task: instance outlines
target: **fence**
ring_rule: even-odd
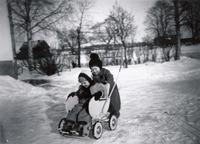
[[[174,59],[176,50],[175,47],[159,48],[161,47],[149,47],[145,46],[145,47],[132,47],[127,48],[126,56],[127,58],[128,64],[139,64],[147,62],[157,62],[161,63],[165,61],[175,60]],[[124,62],[124,52],[121,47],[117,50],[116,48],[116,50],[98,51],[91,51],[97,53],[101,59],[103,63],[103,65],[116,65],[120,64],[123,59]]]

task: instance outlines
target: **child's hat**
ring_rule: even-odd
[[[82,77],[89,81],[91,83],[93,81],[93,77],[91,71],[87,70],[85,70],[81,71],[81,72],[78,77],[78,78]]]
[[[89,62],[89,66],[90,68],[94,66],[96,66],[100,68],[101,70],[102,66],[102,62],[99,58],[98,54],[94,53],[91,53],[90,57],[91,59]]]

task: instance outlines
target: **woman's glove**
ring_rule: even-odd
[[[73,92],[69,94],[68,97],[74,97],[76,94],[76,92]]]
[[[102,81],[104,82],[100,82],[105,85],[106,83],[107,85],[108,81]]]
[[[98,92],[93,95],[95,98],[95,100],[99,100],[99,98],[104,94],[100,91]]]

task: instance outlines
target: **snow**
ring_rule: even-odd
[[[117,81],[121,97],[122,107],[117,129],[114,131],[109,131],[106,125],[102,136],[98,141],[91,137],[77,138],[67,138],[60,135],[57,131],[57,126],[61,118],[66,117],[65,107],[64,103],[67,95],[72,91],[76,90],[79,84],[77,79],[79,72],[88,67],[71,69],[71,71],[62,72],[60,76],[56,74],[52,76],[39,76],[24,74],[20,78],[20,80],[16,80],[8,76],[0,76],[0,121],[1,135],[12,144],[62,144],[66,143],[75,144],[79,143],[86,144],[119,144],[123,143],[130,144],[160,144],[164,143],[169,144],[195,144],[200,143],[200,67],[200,60],[181,56],[181,60],[162,63],[155,63],[151,62],[138,65],[129,65],[127,69],[122,68]],[[116,81],[119,71],[119,66],[107,66],[107,68],[113,73]],[[191,47],[184,46],[184,51],[190,51]],[[32,82],[32,85],[26,82]]]

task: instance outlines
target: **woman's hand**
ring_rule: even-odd
[[[104,85],[108,83],[109,82],[104,81],[104,82],[101,83],[104,84]]]
[[[98,92],[93,95],[95,98],[95,100],[99,100],[99,98],[103,95],[102,91],[100,91]]]
[[[76,94],[76,92],[73,92],[69,94],[68,97],[74,97]]]

